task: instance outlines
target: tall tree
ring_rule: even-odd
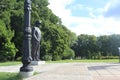
[[[92,59],[91,58],[96,56],[97,50],[97,43],[96,45],[97,40],[96,36],[92,35],[88,35],[82,34],[78,36],[78,40],[77,41],[72,48],[73,48],[76,54],[76,57],[88,58]]]
[[[118,34],[114,34],[109,36],[110,38],[110,44],[111,42],[110,50],[112,54],[112,55],[117,56],[119,54],[118,47],[120,47],[120,35]]]
[[[12,37],[14,36],[14,32],[9,29],[7,29],[3,21],[0,20],[0,43],[1,41],[0,46],[0,61],[5,61],[14,60],[15,54],[17,51],[17,50],[13,42],[11,42]]]
[[[111,55],[110,49],[112,49],[110,47],[111,45],[109,36],[104,35],[99,37],[98,36],[98,41],[99,49],[101,53],[103,56],[107,56]]]

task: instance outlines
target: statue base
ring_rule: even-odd
[[[28,78],[32,76],[33,76],[33,71],[29,71],[31,72],[19,72],[20,75],[22,79]]]
[[[45,64],[45,61],[31,61],[30,65],[31,64],[32,65],[36,65]]]

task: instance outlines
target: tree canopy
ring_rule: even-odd
[[[103,56],[107,58],[109,58],[111,56],[118,56],[118,48],[120,45],[120,35],[116,34],[108,35],[102,35],[98,37],[97,37],[93,35],[90,35],[82,34],[80,35],[79,35],[77,40],[72,47],[72,48],[75,52],[75,56],[78,57],[90,59],[94,59],[96,58],[98,59]]]
[[[41,20],[42,22],[41,26],[39,27],[42,33],[42,39],[40,45],[41,43],[40,57],[41,59],[50,60],[59,60],[64,58],[69,58],[74,57],[74,53],[70,47],[75,40],[76,35],[66,28],[62,23],[61,19],[52,12],[47,6],[49,5],[48,0],[32,0],[32,5],[31,24],[32,26],[30,27],[33,27],[36,20]],[[9,34],[10,39],[9,37],[9,42],[11,42],[12,43],[8,45],[15,44],[14,47],[17,49],[11,49],[11,51],[13,50],[16,55],[15,57],[17,60],[17,57],[21,57],[22,53],[23,32],[24,26],[24,0],[1,0],[0,3],[0,20],[3,22],[0,22],[5,24],[0,24],[1,27],[5,27],[5,29],[6,33],[12,31]],[[65,57],[64,54],[67,55],[67,50],[68,51],[71,51],[72,56],[67,56]],[[4,42],[5,41],[1,41],[1,46]],[[5,50],[1,48],[2,52],[3,51]],[[1,28],[0,28],[1,31],[3,29]],[[6,39],[8,36],[5,36]],[[3,37],[3,35],[0,36]],[[0,40],[2,40],[1,38]],[[1,33],[2,35],[2,32]],[[69,55],[69,52],[68,54]]]

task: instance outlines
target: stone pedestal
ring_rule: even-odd
[[[30,65],[31,64],[32,65],[36,65],[45,64],[45,61],[31,61]]]
[[[33,76],[34,71],[33,73],[33,71],[29,72],[21,72],[19,73],[22,79],[28,78],[32,76]]]

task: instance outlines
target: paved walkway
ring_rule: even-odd
[[[118,63],[55,63],[53,64],[42,64],[38,66],[33,66],[35,72],[39,72],[39,74],[31,77],[25,80],[120,80],[120,64]],[[10,66],[4,67],[6,66],[0,67],[0,72],[19,72],[19,70],[21,66],[22,65],[17,65],[19,66]]]

